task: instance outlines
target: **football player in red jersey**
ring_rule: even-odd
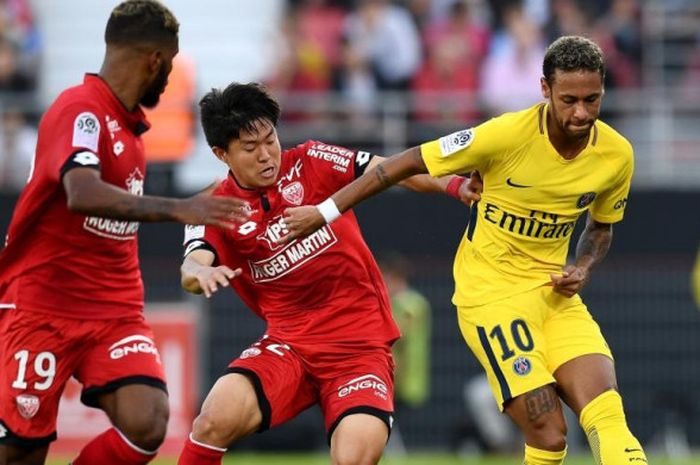
[[[0,465],[34,465],[44,463],[50,442],[56,438],[56,419],[60,396],[69,377],[74,376],[83,384],[82,402],[105,411],[113,426],[86,445],[72,464],[144,464],[152,460],[165,435],[168,412],[165,378],[151,330],[143,319],[143,288],[138,262],[136,233],[140,221],[172,221],[233,227],[232,221],[247,219],[244,201],[201,194],[184,200],[143,196],[145,161],[141,134],[149,127],[140,106],[154,107],[165,88],[178,47],[178,22],[171,12],[156,0],[129,0],[113,8],[105,29],[106,52],[100,73],[86,76],[82,84],[64,91],[45,113],[40,124],[33,173],[16,206],[4,248],[0,253],[0,306],[3,314],[0,341]]]
[[[348,212],[333,223],[306,238],[284,245],[278,241],[287,233],[282,216],[286,207],[317,203],[379,162],[383,158],[314,140],[282,151],[276,130],[280,110],[276,101],[257,84],[232,84],[223,90],[212,90],[200,101],[201,117],[206,138],[215,155],[230,168],[229,175],[214,194],[247,200],[251,206],[250,219],[232,229],[204,226],[186,227],[186,255],[182,267],[182,286],[190,292],[209,295],[230,284],[245,303],[267,323],[266,333],[229,365],[228,373],[217,381],[207,397],[179,460],[180,465],[220,464],[227,445],[243,437],[282,424],[314,404],[319,404],[323,413],[333,464],[376,464],[380,458],[393,421],[393,363],[390,346],[399,337],[379,269],[363,239],[353,212]],[[477,197],[463,178],[434,179],[424,175],[406,181],[416,191],[448,192],[466,202]]]

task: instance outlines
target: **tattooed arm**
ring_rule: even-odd
[[[389,157],[375,168],[367,171],[353,182],[345,186],[324,202],[316,206],[305,206],[286,209],[284,218],[289,234],[283,238],[281,242],[288,242],[296,238],[308,235],[334,219],[360,202],[411,176],[428,172],[421,155],[420,147],[413,147],[397,155]]]
[[[589,215],[585,229],[579,239],[576,250],[576,256],[575,263],[564,268],[562,275],[551,275],[552,282],[554,286],[555,291],[568,297],[570,297],[579,292],[587,282],[592,267],[598,263],[604,258],[608,251],[612,240],[612,225],[607,223],[601,223],[594,221]]]
[[[414,175],[428,172],[423,160],[419,147],[413,147],[397,155],[389,157],[374,169],[366,171],[360,178],[344,187],[331,197],[341,213],[351,208],[362,201]]]

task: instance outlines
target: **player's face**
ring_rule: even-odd
[[[604,92],[602,78],[598,72],[592,71],[572,71],[568,72],[556,70],[550,84],[543,77],[541,81],[542,93],[545,98],[550,100],[550,110],[555,124],[559,131],[569,138],[576,139],[587,137],[600,112],[601,103]]]
[[[168,77],[173,67],[173,60],[178,51],[177,47],[169,47],[160,51],[158,59],[159,66],[150,85],[149,85],[140,101],[141,105],[147,108],[153,108],[158,104],[161,94],[165,91],[168,81]]]
[[[258,121],[252,131],[241,131],[239,138],[230,142],[227,150],[219,156],[229,167],[238,182],[245,188],[262,188],[272,186],[277,180],[279,174],[281,159],[281,148],[275,127],[268,121]]]

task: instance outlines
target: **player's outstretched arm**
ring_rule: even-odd
[[[419,147],[413,147],[399,154],[389,157],[375,168],[366,172],[356,180],[341,189],[333,195],[317,206],[305,206],[286,209],[283,217],[289,233],[281,241],[288,242],[311,233],[340,216],[344,212],[363,200],[386,189],[395,184],[413,175],[428,173],[427,169],[423,161]]]
[[[117,219],[151,222],[166,221],[175,221],[187,224],[206,224],[230,229],[234,227],[233,223],[247,221],[249,214],[249,210],[245,201],[236,198],[216,196],[212,196],[209,190],[188,198],[180,199],[152,196],[137,196],[101,180],[99,171],[91,168],[75,168],[68,171],[63,177],[63,185],[66,193],[68,209],[73,212]]]
[[[561,275],[551,275],[552,282],[555,291],[570,298],[581,290],[588,280],[591,269],[604,258],[608,251],[612,240],[613,229],[612,224],[606,223],[601,223],[593,220],[589,215],[585,229],[579,239],[576,250],[575,264],[566,266]]]
[[[444,193],[459,200],[463,203],[467,205],[480,200],[480,194],[483,189],[483,184],[478,172],[475,171],[471,176],[467,177],[455,175],[451,175],[438,178],[433,177],[427,174],[419,174],[406,178],[397,184],[413,191],[423,193]],[[366,171],[370,171],[386,160],[386,158],[381,156],[373,156],[368,165]]]
[[[215,256],[211,251],[204,249],[198,249],[188,254],[183,261],[181,268],[181,286],[188,292],[195,294],[200,294],[204,293],[207,298],[217,291],[219,286],[228,288],[230,280],[236,278],[242,273],[241,269],[233,270],[226,266],[219,266],[215,267],[211,266],[214,262]]]

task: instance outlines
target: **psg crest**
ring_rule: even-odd
[[[516,374],[522,376],[529,374],[532,368],[531,362],[525,357],[518,357],[513,363],[513,369]]]

